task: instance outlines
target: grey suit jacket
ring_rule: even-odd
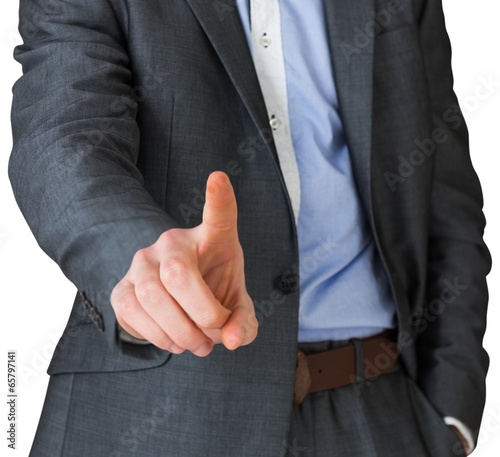
[[[12,117],[14,145],[9,164],[9,174],[17,201],[39,244],[78,288],[70,319],[51,363],[49,373],[132,371],[170,364],[178,383],[171,386],[173,394],[185,395],[187,385],[194,400],[175,413],[195,427],[208,420],[215,397],[225,411],[246,411],[245,415],[222,414],[212,433],[225,432],[233,445],[259,436],[255,455],[278,455],[292,405],[299,297],[297,282],[298,252],[294,220],[252,60],[233,1],[179,0],[70,0],[63,2],[21,0],[20,29],[25,43],[15,49],[15,57],[23,66],[24,76],[15,84]],[[404,366],[440,416],[456,416],[477,432],[483,408],[488,357],[482,347],[487,297],[485,278],[490,268],[490,256],[482,240],[484,224],[481,189],[470,162],[466,127],[451,86],[450,49],[440,1],[325,0],[331,52],[341,111],[357,183],[397,304],[399,338]],[[256,342],[232,352],[218,346],[205,360],[186,354],[176,356],[150,345],[140,346],[120,341],[109,297],[112,288],[125,275],[135,251],[154,242],[162,232],[173,227],[192,227],[200,223],[206,177],[212,170],[225,170],[234,186],[239,208],[239,233],[244,252],[247,286],[261,324]]]

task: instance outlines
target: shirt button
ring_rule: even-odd
[[[260,38],[260,43],[263,47],[267,48],[271,43],[272,42],[271,37],[266,34],[268,33],[263,33],[263,34]]]
[[[280,126],[281,125],[281,121],[273,115],[272,115],[270,120],[269,122],[270,126],[273,130],[277,130]]]

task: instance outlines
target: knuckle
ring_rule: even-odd
[[[166,283],[170,283],[174,284],[185,281],[188,278],[190,270],[189,266],[185,259],[175,256],[165,261],[162,267],[162,278]]]
[[[200,335],[194,329],[190,329],[178,334],[175,338],[175,342],[178,346],[189,349],[195,349],[202,344],[202,339]]]
[[[160,287],[156,279],[152,278],[147,278],[139,281],[135,286],[135,290],[137,297],[141,302],[144,301],[151,302],[156,298],[160,291]]]
[[[172,228],[165,231],[161,234],[160,235],[157,242],[164,248],[174,247],[177,243],[178,242],[178,238],[183,229],[176,228]]]
[[[115,303],[117,301],[117,297],[120,297],[125,291],[125,285],[123,279],[116,284],[112,290],[110,295],[110,299],[111,303]]]
[[[205,221],[205,223],[211,227],[213,229],[215,229],[223,233],[231,233],[236,227],[236,223],[233,221]]]
[[[149,257],[149,248],[145,247],[140,249],[136,251],[133,257],[132,263],[142,263],[148,261]]]
[[[158,241],[165,242],[167,242],[171,240],[172,236],[175,232],[176,228],[172,228],[161,233],[158,239]]]
[[[117,303],[116,308],[118,314],[122,316],[127,316],[134,312],[137,308],[137,302],[135,298],[131,292],[120,297]]]
[[[156,336],[154,344],[162,349],[169,351],[174,345],[174,344],[170,338],[166,335],[161,335],[157,337]]]
[[[147,339],[154,345],[162,349],[166,350],[170,350],[170,349],[173,345],[173,343],[169,336],[162,332],[154,332],[154,333],[148,336]]]
[[[225,322],[224,316],[219,312],[215,310],[211,310],[209,309],[204,312],[199,314],[196,319],[197,324],[201,327],[208,328],[217,328],[222,326]]]

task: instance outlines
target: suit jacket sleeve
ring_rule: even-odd
[[[92,0],[75,0],[60,2],[47,2],[43,0],[20,0],[20,30],[24,43],[15,49],[15,57],[23,66],[23,75],[13,88],[12,124],[14,145],[9,164],[9,175],[16,199],[41,248],[58,264],[64,273],[88,299],[102,316],[105,334],[112,345],[116,340],[116,320],[108,298],[112,288],[124,276],[136,251],[154,242],[162,232],[177,225],[157,204],[143,186],[142,176],[135,165],[139,150],[139,132],[135,119],[137,107],[132,88],[132,75],[128,67],[124,22],[125,8],[117,9],[114,1]]]
[[[482,192],[469,157],[467,128],[453,91],[453,79],[451,69],[451,50],[445,27],[441,1],[426,0],[420,14],[420,44],[425,66],[434,127],[444,129],[446,139],[436,149],[429,233],[427,298],[429,306],[440,307],[435,300],[441,300],[445,307],[420,336],[417,343],[420,371],[420,383],[429,398],[443,416],[452,416],[459,419],[472,429],[476,438],[485,401],[485,378],[489,361],[482,344],[486,324],[487,294],[486,278],[491,266],[490,255],[482,239],[485,221],[482,211]]]

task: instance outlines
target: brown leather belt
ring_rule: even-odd
[[[372,380],[383,374],[390,372],[399,360],[399,352],[396,341],[397,333],[393,330],[388,330],[372,337],[361,339],[350,340],[350,344],[322,352],[310,354],[298,351],[294,395],[294,404],[300,405],[307,394],[331,389],[368,380]]]

